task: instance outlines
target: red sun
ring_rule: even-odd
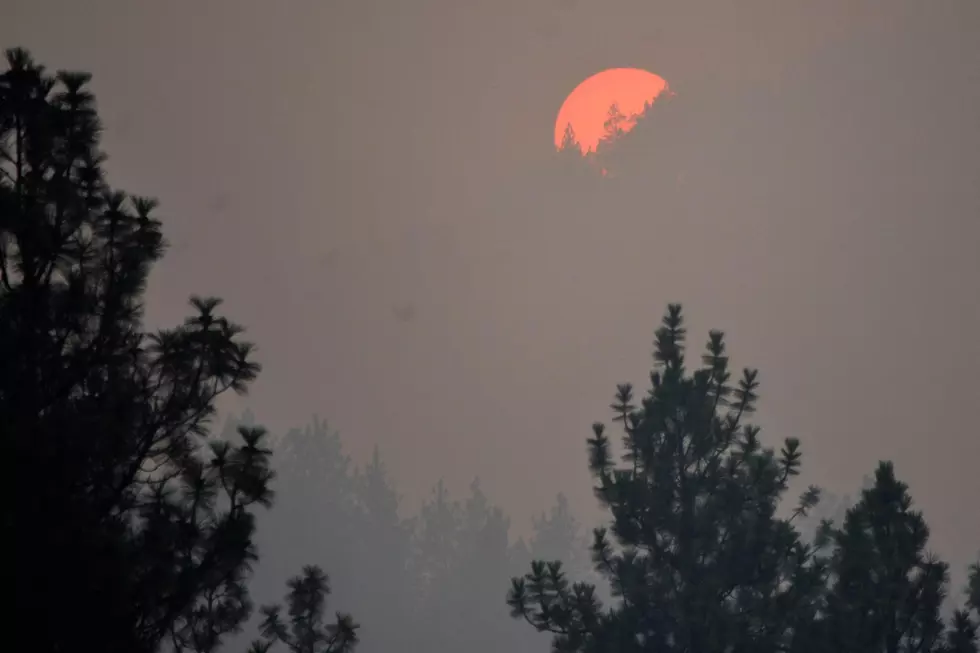
[[[631,68],[613,68],[594,74],[579,84],[568,96],[560,108],[555,125],[554,139],[556,148],[561,149],[566,137],[566,130],[570,127],[583,155],[595,150],[606,131],[605,125],[611,107],[615,104],[624,119],[617,125],[622,132],[628,132],[636,122],[636,118],[668,88],[665,80],[657,75],[641,69]]]

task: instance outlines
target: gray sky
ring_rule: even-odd
[[[734,363],[762,369],[761,423],[767,438],[802,437],[807,480],[850,492],[881,458],[892,458],[932,524],[937,549],[957,563],[973,557],[980,542],[980,442],[975,415],[980,393],[980,41],[980,2],[755,2],[362,0],[178,2],[2,0],[0,45],[25,45],[48,67],[91,70],[105,124],[110,180],[127,191],[158,196],[172,250],[154,273],[148,315],[155,324],[179,320],[191,293],[219,295],[258,344],[265,369],[246,404],[273,429],[304,423],[314,412],[330,420],[358,457],[378,443],[413,505],[441,474],[460,492],[473,475],[520,523],[564,489],[579,506],[591,503],[584,445],[592,420],[605,419],[616,382],[645,380],[654,329],[667,301],[683,301],[697,347],[712,327],[726,330]],[[622,65],[646,68],[670,82],[687,129],[670,150],[685,161],[684,190],[665,200],[637,187],[605,191],[589,209],[559,214],[542,181],[551,174],[553,120],[567,92],[593,72]],[[651,165],[664,165],[664,152],[650,152]]]

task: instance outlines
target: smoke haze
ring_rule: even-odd
[[[794,435],[804,442],[804,481],[853,496],[881,457],[892,459],[932,527],[933,547],[950,562],[958,583],[980,540],[977,403],[980,398],[980,38],[980,3],[958,2],[709,3],[560,0],[521,2],[398,1],[149,3],[6,0],[0,25],[0,44],[24,44],[48,66],[91,71],[105,130],[109,177],[119,188],[157,196],[171,249],[152,277],[147,314],[152,325],[178,322],[192,293],[219,295],[258,346],[264,370],[248,396],[222,406],[235,419],[246,409],[278,436],[324,417],[358,467],[367,466],[377,445],[405,519],[417,514],[441,478],[453,500],[466,501],[472,479],[509,520],[510,543],[533,537],[532,518],[552,508],[560,491],[584,530],[603,519],[593,500],[584,444],[592,421],[607,420],[615,384],[630,381],[645,389],[653,332],[668,301],[683,302],[697,350],[712,327],[726,331],[734,365],[761,369],[760,423],[767,443]],[[601,69],[620,66],[642,67],[664,77],[677,96],[624,146],[617,177],[572,183],[551,141],[558,107],[576,84]],[[271,540],[263,546],[276,570],[260,569],[259,601],[281,596],[284,578],[308,559]],[[529,626],[509,622],[502,599],[515,557],[499,563],[496,627],[524,632]],[[313,514],[281,508],[280,527],[333,531]],[[350,587],[330,601],[355,613],[374,590]],[[322,563],[330,575],[346,573],[340,544]]]

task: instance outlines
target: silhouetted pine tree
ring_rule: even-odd
[[[946,634],[942,649],[943,653],[976,653],[978,649],[977,633],[978,629],[976,622],[972,620],[968,612],[964,610],[957,610],[954,614],[951,625]]]
[[[574,129],[571,124],[567,124],[564,130],[562,139],[558,148],[559,152],[581,156],[581,146],[578,140]]]
[[[580,142],[571,124],[566,127],[556,155],[556,164],[555,169],[556,175],[554,192],[559,192],[570,185],[580,191],[585,190],[577,186],[584,185],[586,189],[599,178],[599,170],[595,163],[595,157],[593,152],[582,153]]]
[[[243,622],[251,607],[244,583],[255,556],[253,507],[270,503],[268,449],[262,428],[239,428],[235,443],[204,440],[217,396],[228,390],[243,392],[258,372],[250,344],[239,339],[242,329],[217,313],[218,299],[192,299],[194,315],[176,328],[149,333],[142,326],[143,293],[151,266],[162,256],[165,245],[151,199],[127,196],[105,182],[98,142],[100,126],[87,74],[63,72],[51,76],[22,49],[6,51],[7,70],[0,76],[0,424],[8,477],[16,483],[3,519],[7,540],[13,542],[15,612],[8,638],[36,651],[84,650],[133,653],[153,651],[164,642],[208,652]]]
[[[350,615],[337,613],[335,621],[328,623],[323,614],[326,608],[326,598],[330,592],[327,575],[318,566],[305,566],[301,575],[291,578],[288,582],[289,591],[286,598],[289,621],[284,623],[279,605],[264,606],[261,610],[264,618],[261,627],[262,639],[253,642],[250,653],[267,653],[277,641],[284,644],[294,653],[338,653],[352,651],[358,642],[357,631],[360,627],[354,623]]]
[[[832,584],[827,607],[828,649],[845,653],[906,653],[943,650],[944,628],[940,613],[943,601],[947,594],[948,566],[926,550],[929,530],[921,513],[912,508],[912,499],[905,484],[897,480],[891,463],[881,463],[876,472],[873,486],[862,491],[861,500],[848,511],[841,527],[832,534],[835,546],[831,567]],[[966,612],[961,610],[954,615],[952,628],[946,639],[955,650],[976,651],[968,645],[975,634],[975,626]]]
[[[595,530],[592,550],[595,566],[611,583],[616,605],[602,608],[590,583],[570,584],[560,563],[534,562],[530,574],[513,579],[508,601],[514,617],[526,619],[538,629],[552,632],[555,651],[618,651],[765,652],[804,650],[810,625],[817,615],[825,565],[800,538],[788,520],[777,518],[777,508],[790,478],[798,473],[801,457],[798,440],[787,439],[779,455],[759,443],[758,429],[743,420],[754,411],[758,387],[757,372],[746,369],[740,382],[733,388],[722,333],[712,331],[701,366],[688,375],[684,347],[686,333],[679,305],[671,305],[657,334],[652,388],[636,409],[630,385],[620,385],[613,408],[625,431],[623,466],[614,466],[610,441],[602,424],[594,424],[589,465],[597,481],[597,497],[612,512],[615,548],[604,529]],[[810,487],[793,513],[802,515],[817,502],[818,490]]]
[[[599,148],[601,164],[624,180],[638,180],[658,202],[665,193],[673,194],[677,189],[678,175],[694,163],[704,149],[703,123],[693,121],[691,106],[665,90],[639,114],[630,118],[628,123],[624,117],[616,116],[611,109],[607,122],[607,132]],[[625,135],[621,127],[628,124],[630,128]]]
[[[968,585],[966,589],[967,598],[965,607],[954,612],[951,625],[946,634],[944,653],[977,653],[980,649],[980,559],[970,567]]]
[[[612,512],[613,545],[604,529],[596,529],[592,551],[595,567],[611,582],[614,605],[604,609],[590,583],[570,583],[560,562],[533,561],[530,574],[513,579],[508,601],[513,617],[527,619],[536,629],[552,633],[555,651],[681,651],[693,653],[841,653],[977,653],[977,612],[980,607],[980,561],[971,568],[965,608],[956,611],[946,629],[939,612],[948,587],[947,566],[926,551],[928,529],[890,463],[883,463],[837,527],[825,518],[811,543],[803,540],[792,523],[818,505],[819,489],[808,487],[787,520],[776,516],[789,479],[799,473],[799,442],[788,438],[779,454],[760,445],[757,428],[743,422],[754,410],[758,387],[756,371],[746,369],[737,387],[732,385],[722,333],[712,332],[700,367],[687,374],[684,351],[685,330],[679,305],[671,305],[657,333],[651,389],[637,410],[630,385],[620,385],[612,408],[625,430],[623,464],[615,467],[603,424],[594,424],[589,459],[599,499]]]
[[[597,147],[597,152],[603,152],[613,147],[614,145],[632,125],[635,119],[623,114],[618,104],[613,102],[608,109],[606,118],[603,124],[604,133]]]

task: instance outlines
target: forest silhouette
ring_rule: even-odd
[[[815,486],[787,500],[802,465],[802,442],[789,437],[776,449],[765,445],[751,421],[759,396],[759,373],[732,367],[722,331],[712,331],[700,357],[689,357],[682,306],[671,303],[655,333],[650,387],[641,398],[628,383],[618,386],[611,407],[621,437],[612,438],[602,423],[594,423],[584,463],[592,475],[605,520],[589,534],[557,487],[555,505],[543,507],[528,538],[512,538],[509,519],[474,480],[465,496],[456,498],[440,479],[416,513],[407,512],[379,450],[361,467],[346,454],[339,434],[319,419],[281,434],[267,433],[248,412],[215,429],[216,401],[225,392],[244,394],[261,371],[243,328],[222,313],[219,299],[193,297],[188,318],[176,327],[151,332],[142,324],[147,277],[167,248],[154,199],[126,195],[106,180],[98,114],[85,72],[49,72],[22,49],[11,49],[0,84],[0,422],[12,492],[3,520],[14,549],[12,642],[20,650],[121,652],[250,650],[331,651],[599,651],[976,653],[980,598],[980,560],[970,568],[968,588],[950,588],[948,565],[930,552],[928,526],[893,465],[883,460],[854,498],[825,501]],[[645,139],[685,137],[642,118],[611,155],[627,162]],[[555,174],[579,174],[567,152],[557,153],[570,167]],[[670,115],[671,103],[657,103],[648,113]]]

